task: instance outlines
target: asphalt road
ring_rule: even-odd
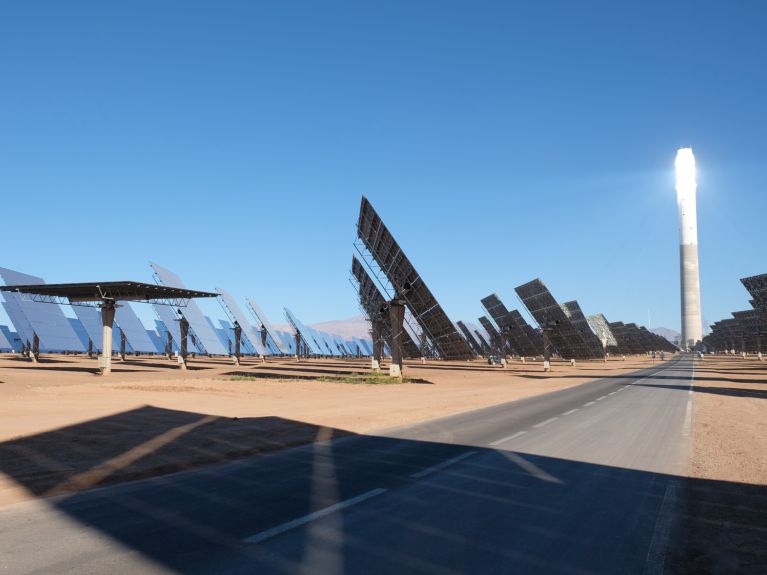
[[[229,464],[0,509],[0,573],[116,574],[129,573],[446,573],[643,573],[662,573],[680,481],[688,462],[693,362],[688,355],[633,374],[591,382],[578,387],[370,436],[345,437]]]

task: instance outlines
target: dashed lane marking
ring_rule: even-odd
[[[387,490],[383,488],[377,488],[352,498],[340,502],[306,515],[287,522],[245,538],[242,542],[254,544],[259,543],[264,541],[328,515],[370,499],[386,492]]]
[[[523,435],[527,432],[525,431],[520,431],[511,435],[492,442],[488,445],[493,446],[495,446],[505,442],[510,441]]]
[[[410,477],[415,478],[422,478],[441,470],[442,470],[477,453],[477,451],[469,451],[431,467],[427,468],[415,473],[411,474]]]
[[[533,428],[539,428],[544,426],[558,419],[558,417],[553,417],[533,425]]]

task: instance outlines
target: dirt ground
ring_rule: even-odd
[[[651,366],[654,360],[644,357],[578,363],[575,367],[555,362],[551,373],[543,373],[541,364],[512,362],[505,369],[482,362],[406,362],[405,375],[423,381],[416,384],[355,384],[316,380],[368,370],[370,360],[268,360],[246,359],[240,368],[223,359],[198,358],[191,361],[192,369],[183,373],[172,361],[155,357],[130,358],[125,362],[116,362],[111,377],[95,376],[97,360],[80,357],[46,357],[38,366],[7,354],[0,357],[0,505],[36,496],[46,496],[243,457],[344,434],[367,433],[505,402]],[[239,375],[249,376],[249,380],[232,380]]]
[[[367,433],[505,402],[651,366],[653,361],[646,357],[577,363],[575,367],[555,362],[553,373],[543,373],[540,363],[510,363],[506,369],[480,362],[407,362],[405,374],[423,382],[412,384],[349,384],[331,380],[368,369],[370,360],[247,360],[237,368],[225,359],[198,358],[191,361],[192,369],[184,372],[167,359],[144,357],[116,363],[114,373],[106,379],[95,375],[97,360],[80,357],[47,357],[37,366],[12,355],[1,355],[0,366],[0,505],[172,472],[230,460],[343,435]],[[709,356],[696,362],[692,418],[693,453],[679,504],[683,507],[682,542],[670,557],[671,571],[679,573],[762,573],[767,558],[767,409],[767,363],[751,358]]]
[[[686,553],[677,562],[676,572],[723,574],[748,573],[763,574],[767,561],[767,423],[767,362],[730,356],[707,356],[703,361],[696,360],[693,393],[693,451],[689,478],[685,491],[686,518],[683,537],[686,541]]]

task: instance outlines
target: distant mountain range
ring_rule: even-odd
[[[363,339],[370,339],[370,327],[364,316],[360,315],[349,318],[340,320],[333,320],[311,324],[308,326],[315,329],[338,335],[345,339],[356,337]],[[292,328],[286,324],[275,324],[274,329],[281,330],[292,332]]]
[[[340,320],[333,320],[312,324],[309,326],[318,330],[336,334],[341,336],[346,339],[353,337],[357,337],[362,339],[370,337],[370,326],[364,316],[360,315],[349,318]]]
[[[354,337],[363,338],[370,338],[369,331],[370,327],[364,316],[360,315],[340,320],[333,320],[311,324],[309,326],[318,330],[339,335],[346,339]],[[679,339],[682,335],[677,331],[663,327],[658,327],[648,330],[661,336],[672,342]],[[275,325],[274,328],[290,331],[290,327],[286,325]]]
[[[665,338],[669,341],[673,343],[681,338],[681,333],[671,329],[663,327],[657,327],[649,330],[650,331]]]

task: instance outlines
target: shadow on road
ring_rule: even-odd
[[[742,388],[697,386],[693,385],[692,389],[694,392],[728,396],[763,399],[767,399],[767,390],[747,389]],[[646,384],[635,384],[642,387],[657,388],[676,389],[682,391],[688,391],[691,387],[682,385]],[[752,381],[748,383],[761,383]]]
[[[767,555],[763,542],[767,520],[767,487],[688,479],[642,471],[473,446],[362,435],[275,417],[236,419],[147,407],[0,444],[0,470],[32,494],[51,497],[45,501],[59,512],[163,567],[182,573],[481,573],[642,573],[668,503],[679,498],[673,543],[666,562],[676,573],[702,573],[718,562],[735,560],[740,573],[762,573]],[[244,543],[242,539],[375,489],[388,490],[366,503],[330,514],[261,543]],[[412,476],[470,451],[472,456],[435,474]],[[149,476],[160,478],[94,490],[89,489]],[[233,460],[240,461],[220,467],[210,464]],[[170,474],[191,467],[196,471]],[[40,533],[46,539],[57,534]]]

